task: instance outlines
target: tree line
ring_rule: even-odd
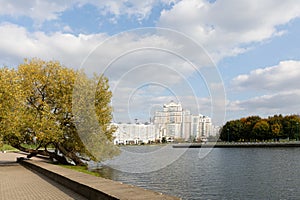
[[[109,88],[108,79],[102,75],[95,75],[91,78],[81,71],[66,67],[55,61],[45,61],[38,59],[26,60],[16,68],[4,67],[0,69],[0,144],[8,144],[22,151],[30,153],[30,157],[37,154],[47,155],[61,163],[67,164],[71,163],[79,165],[84,165],[86,159],[90,160],[99,161],[112,157],[118,153],[118,149],[112,144],[113,134],[116,128],[109,126],[112,119],[112,108],[110,105],[112,94]]]
[[[220,138],[222,141],[237,142],[266,141],[272,140],[279,141],[279,139],[299,140],[300,136],[300,119],[299,115],[290,115],[284,116],[280,115],[269,116],[268,118],[262,118],[258,116],[251,116],[235,120],[228,121],[220,130]]]

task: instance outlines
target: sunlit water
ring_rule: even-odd
[[[208,154],[199,149],[188,149],[183,153],[181,157],[169,165],[159,170],[147,173],[133,173],[123,172],[109,167],[105,167],[99,170],[104,177],[172,195],[186,199],[300,199],[300,148],[217,148],[211,150]],[[145,152],[154,151],[162,147],[140,146],[129,146],[123,147],[123,151],[134,152],[144,152],[140,154],[145,157]],[[123,164],[130,165],[126,168],[132,167],[132,172],[137,171],[133,168],[144,167],[146,163],[133,163],[128,162]],[[115,166],[116,162],[108,162],[107,165]],[[152,162],[157,162],[153,158]],[[162,157],[169,155],[161,155]],[[142,171],[142,169],[137,170]]]

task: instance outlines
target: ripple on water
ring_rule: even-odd
[[[176,161],[162,169],[148,173],[131,173],[118,171],[108,167],[105,167],[99,171],[107,178],[165,193],[177,196],[183,199],[297,199],[300,195],[299,184],[300,186],[300,170],[297,169],[300,165],[300,153],[298,148],[248,148],[226,149],[216,148],[203,157],[199,156],[199,149],[189,149]],[[139,152],[149,152],[154,151],[160,147],[150,146],[125,147],[128,151]],[[143,164],[135,163],[135,167],[143,167]],[[157,162],[154,158],[153,162]]]

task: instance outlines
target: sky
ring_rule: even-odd
[[[0,66],[16,67],[23,62],[25,58],[38,58],[49,61],[56,60],[68,67],[85,70],[87,74],[102,73],[109,78],[111,91],[113,92],[112,105],[114,109],[113,118],[114,122],[132,122],[136,119],[141,122],[149,121],[156,110],[161,110],[163,105],[173,100],[181,103],[184,109],[190,110],[192,114],[200,114],[212,117],[214,124],[221,125],[230,120],[253,115],[264,117],[277,114],[299,114],[300,96],[300,4],[298,0],[281,1],[277,0],[153,0],[115,0],[107,1],[85,0],[33,0],[29,1],[19,0],[0,0]]]

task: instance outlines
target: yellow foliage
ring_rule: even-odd
[[[0,137],[14,146],[24,143],[32,143],[35,138],[38,145],[46,147],[47,145],[51,144],[57,147],[62,146],[69,152],[75,154],[77,153],[89,156],[95,160],[101,160],[116,154],[117,150],[111,145],[112,135],[115,130],[108,127],[112,117],[111,115],[112,109],[110,106],[111,94],[109,90],[108,79],[103,76],[96,76],[91,79],[84,74],[73,69],[62,66],[59,62],[51,61],[48,62],[36,59],[26,60],[23,64],[19,65],[17,70],[5,68],[0,69]],[[76,117],[73,112],[74,108],[72,104],[74,95],[75,82],[82,88],[80,95],[75,96],[78,101],[77,107],[83,115],[87,116],[90,110],[94,109],[97,116],[97,120],[94,126],[79,132],[76,123]],[[110,144],[105,147],[110,150],[110,155],[101,155],[101,144]],[[87,128],[90,124],[88,116],[86,119]],[[96,88],[93,90],[88,90],[92,87]]]

